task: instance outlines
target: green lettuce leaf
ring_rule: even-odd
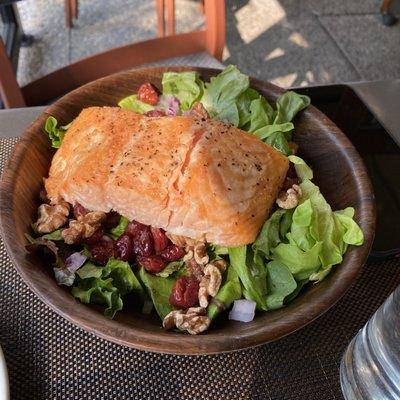
[[[285,155],[290,155],[291,151],[288,142],[291,138],[294,127],[292,121],[296,114],[310,104],[310,100],[307,96],[303,96],[289,91],[279,97],[276,103],[276,110],[275,112],[265,99],[261,97],[252,101],[250,107],[251,114],[250,119],[250,125],[247,127],[249,132],[253,133],[261,139]]]
[[[297,284],[292,274],[287,267],[283,264],[276,261],[272,261],[267,264],[267,272],[268,294],[266,298],[267,307],[272,310],[280,308],[283,306],[285,298],[296,290]]]
[[[143,301],[146,293],[127,262],[111,258],[104,267],[99,267],[90,262],[85,263],[76,273],[80,279],[72,289],[71,294],[84,303],[93,303],[103,305],[107,307],[104,312],[105,316],[113,318],[116,312],[122,309],[123,305],[122,295],[123,296],[129,293],[134,293]]]
[[[284,304],[288,304],[289,303],[295,298],[296,298],[304,286],[308,283],[309,283],[309,279],[303,279],[305,280],[297,281],[296,282],[297,286],[295,290],[284,299]]]
[[[184,265],[185,265],[184,261],[180,260],[179,261],[175,261],[171,262],[161,271],[155,274],[156,275],[160,277],[166,278],[173,274],[174,274],[182,269],[183,269]]]
[[[167,72],[163,74],[162,83],[163,91],[163,95],[172,95],[179,99],[180,103],[180,107],[182,111],[188,110],[192,107],[193,103],[199,100],[203,94],[204,86],[203,82],[201,81],[197,72],[190,71],[186,72]]]
[[[283,134],[284,132],[291,132],[294,128],[294,127],[293,123],[289,122],[286,123],[270,125],[267,125],[259,128],[253,132],[256,136],[270,144],[266,139],[271,138],[274,134],[279,133]],[[285,139],[286,139],[284,135],[281,137]],[[275,140],[278,136],[274,136]]]
[[[272,259],[278,261],[287,267],[297,280],[302,280],[310,277],[310,275],[318,270],[321,264],[319,257],[322,247],[322,242],[317,242],[309,251],[302,251],[297,245],[285,243],[280,243],[273,251]]]
[[[288,91],[281,95],[278,99],[276,103],[276,114],[273,124],[281,124],[287,122],[291,122],[299,111],[300,111],[307,107],[310,103],[310,98],[304,95],[300,95],[292,91]]]
[[[264,254],[267,259],[271,258],[271,252],[278,244],[282,242],[286,233],[280,231],[281,226],[281,222],[285,215],[292,215],[293,211],[289,210],[277,209],[264,224],[258,236],[252,246],[254,253],[261,252]],[[286,223],[287,228],[291,225],[291,217]]]
[[[123,296],[128,293],[133,291],[140,296],[138,297],[144,298],[144,292],[143,288],[133,272],[128,262],[123,261],[111,258],[103,269],[102,274],[103,278],[107,277],[111,277],[113,280],[113,285],[118,289],[120,294]]]
[[[309,231],[311,237],[317,242],[321,242],[322,245],[319,257],[323,268],[337,264],[342,263],[342,252],[338,240],[343,240],[335,235],[335,224],[332,209],[321,193],[318,187],[309,180],[305,180],[300,185],[302,191],[301,202],[303,202],[307,199],[309,199],[313,210],[313,215]]]
[[[288,232],[286,236],[290,244],[297,245],[300,249],[304,251],[308,251],[315,245],[316,241],[310,233],[310,227],[312,222],[313,214],[313,208],[309,199],[308,199],[298,206],[296,208],[293,214],[291,227],[290,228],[290,232]]]
[[[275,112],[265,98],[259,95],[259,97],[251,101],[249,108],[250,112],[250,125],[247,130],[252,133],[257,131],[264,127],[269,126],[273,123]]]
[[[137,113],[142,114],[143,114],[152,110],[154,110],[155,107],[149,104],[143,102],[139,100],[137,94],[133,94],[133,95],[128,96],[119,101],[118,106],[125,109],[131,110]]]
[[[94,278],[90,278],[82,281],[80,285],[76,287],[73,287],[71,292],[74,297],[87,304],[92,303],[106,306],[107,307],[104,312],[104,315],[110,318],[114,317],[116,312],[123,308],[123,303],[119,291],[113,284],[113,279],[111,278],[106,279]]]
[[[165,278],[156,276],[152,274],[147,273],[143,267],[139,270],[139,277],[141,281],[145,287],[153,302],[156,311],[162,320],[163,320],[165,316],[171,312],[174,308],[170,305],[169,300],[175,280],[171,277]]]
[[[241,73],[238,68],[232,65],[228,65],[221,73],[216,76],[211,78],[209,83],[206,83],[204,93],[201,102],[207,110],[212,118],[217,118],[222,121],[238,126],[240,121],[239,110],[237,103],[239,96],[247,90],[249,86],[249,77]]]
[[[119,224],[115,227],[110,230],[110,233],[113,239],[116,240],[124,233],[125,229],[129,223],[129,220],[125,217],[121,216],[120,219]]]
[[[241,94],[237,97],[236,104],[238,111],[239,118],[239,122],[238,126],[248,131],[249,130],[247,125],[250,125],[251,119],[252,118],[251,105],[252,101],[261,98],[261,95],[255,90],[251,88],[248,88]]]
[[[294,164],[297,176],[299,177],[301,181],[308,180],[312,180],[313,178],[313,172],[309,166],[307,165],[303,159],[297,156],[293,155],[292,155],[288,157],[290,162]]]
[[[342,225],[344,229],[343,242],[347,244],[354,245],[358,245],[356,246],[362,245],[364,240],[364,236],[362,231],[358,225],[353,219],[354,213],[354,208],[349,207],[343,210],[334,212],[334,217],[339,220]]]
[[[240,246],[242,247],[229,248],[229,253],[230,263],[238,276],[244,288],[243,293],[245,298],[256,302],[258,309],[267,310],[266,298],[267,292],[266,268],[262,257],[254,254],[252,250],[246,246]]]
[[[56,148],[60,147],[66,133],[72,123],[69,124],[64,126],[57,127],[58,123],[57,119],[53,116],[49,116],[46,121],[45,124],[44,129],[48,136],[52,144],[52,147]]]
[[[44,239],[55,241],[62,241],[64,240],[62,236],[61,237],[61,233],[63,229],[59,229],[47,234],[40,236]]]
[[[217,294],[210,302],[207,308],[207,316],[211,319],[215,319],[220,313],[229,308],[234,301],[242,297],[242,288],[237,274],[235,270],[232,266],[228,266],[226,276],[226,280],[221,286]]]
[[[284,132],[276,132],[264,139],[264,142],[275,148],[277,150],[283,154],[287,156],[291,154],[291,150],[287,139]]]
[[[96,265],[89,261],[88,260],[79,270],[78,268],[77,275],[78,275],[80,279],[96,278],[100,278],[101,277],[103,272],[103,268]]]

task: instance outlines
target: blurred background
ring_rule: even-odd
[[[400,23],[388,27],[384,25],[380,13],[381,0],[226,0],[227,35],[223,59],[224,64],[236,64],[243,72],[265,80],[269,80],[284,87],[395,78],[400,76]],[[76,60],[113,47],[154,37],[157,29],[157,20],[154,0],[79,0],[79,17],[73,21],[73,29],[68,29],[65,24],[64,0],[23,0],[16,3],[25,33],[35,37],[31,46],[20,48],[17,76],[20,86]],[[175,0],[177,32],[191,31],[202,26],[204,17],[199,8],[199,2],[194,0]],[[394,2],[392,9],[395,15],[400,13],[400,2]]]

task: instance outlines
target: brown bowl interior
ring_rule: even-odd
[[[53,115],[63,124],[70,122],[84,107],[108,105],[115,106],[120,99],[136,91],[141,83],[149,81],[160,87],[162,74],[167,71],[197,70],[205,80],[216,74],[216,70],[196,68],[170,67],[166,68],[152,68],[121,73],[92,82],[66,95],[53,104],[29,127],[16,147],[8,167],[3,176],[1,191],[1,228],[5,244],[17,270],[34,292],[55,311],[75,324],[99,336],[117,343],[149,351],[182,354],[203,354],[237,350],[275,340],[304,326],[329,309],[348,289],[359,273],[368,255],[373,238],[375,220],[374,197],[366,170],[358,154],[343,133],[325,116],[314,107],[310,107],[297,119],[295,139],[300,146],[300,153],[314,169],[316,182],[334,209],[341,209],[352,205],[356,210],[356,219],[365,233],[365,244],[360,247],[350,247],[342,263],[321,283],[311,286],[288,306],[273,312],[259,313],[251,323],[244,324],[221,319],[205,334],[194,336],[164,331],[157,316],[144,316],[129,303],[114,321],[104,317],[97,309],[81,304],[55,282],[50,265],[38,256],[27,255],[24,248],[25,242],[24,233],[29,231],[31,222],[35,219],[37,207],[39,203],[38,195],[43,177],[47,175],[53,152],[43,131],[44,123],[48,115]],[[274,101],[283,91],[274,85],[252,79],[252,86],[259,91],[269,100]]]

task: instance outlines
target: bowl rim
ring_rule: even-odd
[[[141,68],[115,74],[93,81],[70,92],[59,99],[42,112],[25,131],[16,146],[2,175],[0,191],[0,209],[1,233],[5,246],[15,268],[30,288],[43,302],[60,315],[77,326],[102,338],[122,345],[152,352],[189,355],[214,354],[238,350],[256,346],[279,339],[302,328],[330,309],[347,291],[360,273],[369,253],[374,238],[376,212],[372,185],[360,156],[343,132],[324,115],[312,105],[303,111],[308,116],[317,120],[323,120],[332,125],[332,130],[326,134],[335,136],[335,140],[346,149],[343,153],[350,165],[356,163],[363,178],[353,175],[360,195],[368,199],[360,210],[360,218],[370,215],[370,220],[363,228],[365,238],[364,244],[356,249],[342,262],[350,265],[340,278],[333,281],[332,285],[318,296],[318,302],[311,302],[303,307],[302,312],[296,314],[296,308],[285,313],[286,319],[277,321],[267,326],[260,325],[242,335],[235,335],[209,331],[202,335],[193,336],[170,332],[151,332],[136,326],[129,326],[129,335],[125,334],[126,326],[118,321],[108,319],[91,308],[79,303],[69,294],[67,295],[77,303],[72,311],[64,306],[64,291],[60,289],[58,294],[49,297],[38,282],[29,277],[21,259],[21,252],[17,252],[12,244],[16,241],[12,229],[5,228],[15,225],[12,215],[15,177],[28,146],[34,145],[33,138],[47,116],[53,115],[59,106],[79,97],[81,90],[91,89],[122,76],[129,77],[138,73],[161,74],[166,71],[180,71],[191,70],[214,75],[222,70],[187,66],[170,66]],[[251,86],[261,88],[273,96],[278,96],[286,91],[270,83],[251,78]],[[103,324],[98,324],[98,317],[104,319]],[[352,266],[351,261],[357,261]],[[280,310],[271,312],[276,313]]]

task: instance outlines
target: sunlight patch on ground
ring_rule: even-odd
[[[282,48],[278,47],[279,48],[276,48],[267,55],[264,59],[267,61],[278,58],[284,55],[285,53],[285,52]]]
[[[286,75],[277,77],[270,80],[273,83],[279,86],[287,88],[288,87],[292,86],[296,80],[298,76],[298,74],[296,73],[291,73]]]
[[[310,47],[308,42],[301,34],[297,32],[294,32],[289,36],[289,40],[300,47],[304,48],[308,48]]]
[[[237,28],[244,42],[248,44],[254,40],[273,26],[281,21],[286,15],[284,10],[277,0],[250,0],[247,4],[238,10],[235,14],[237,22]]]

